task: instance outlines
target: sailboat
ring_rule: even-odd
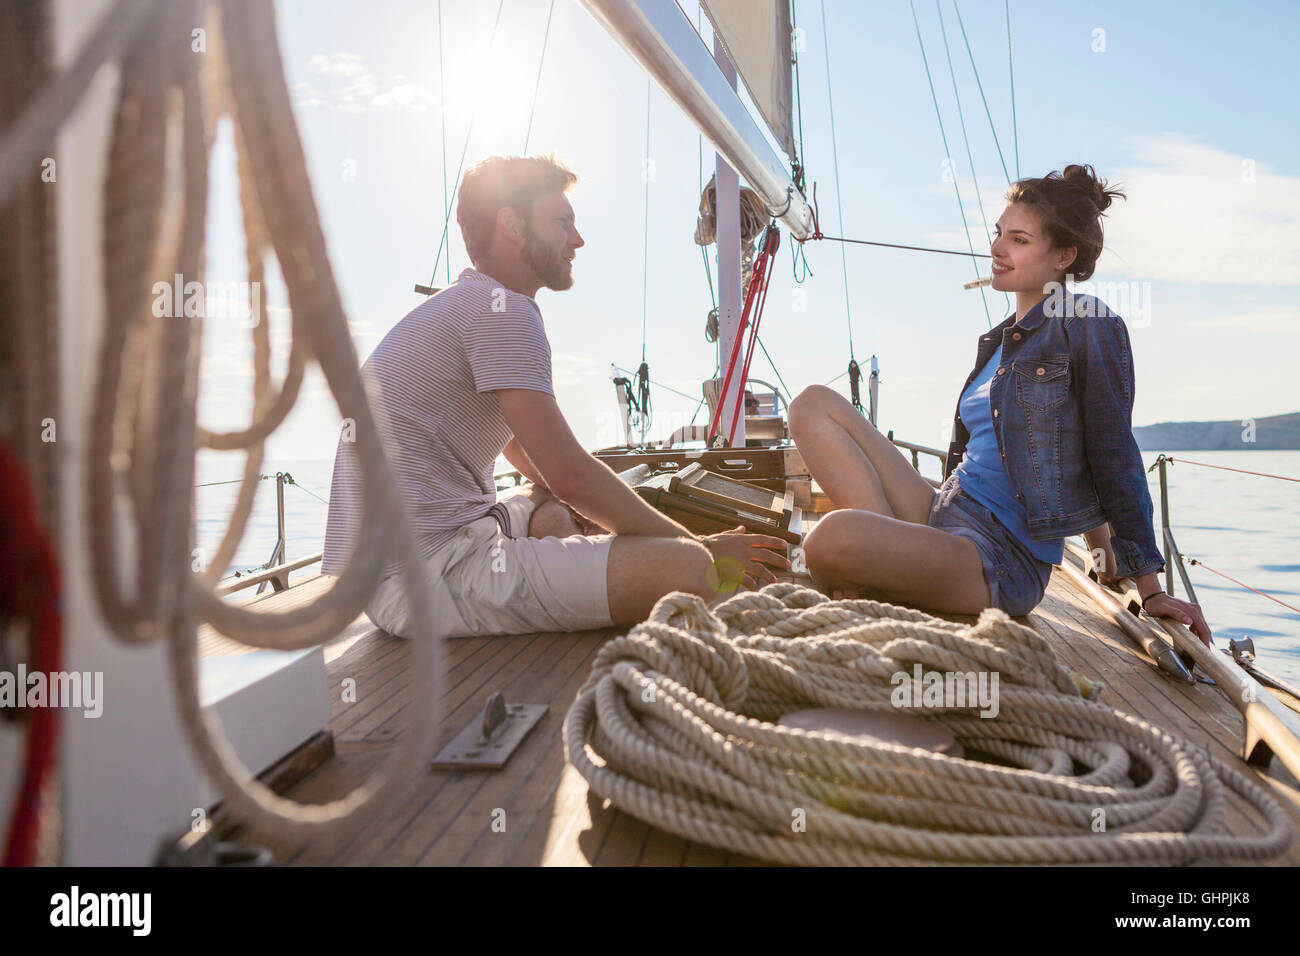
[[[16,456],[35,489],[27,515],[53,535],[62,563],[38,582],[58,599],[59,615],[30,610],[31,632],[5,654],[54,671],[103,674],[106,698],[101,718],[29,721],[0,738],[11,862],[89,864],[727,865],[753,863],[1075,863],[1300,862],[1291,834],[1300,816],[1300,701],[1203,645],[1183,627],[1149,618],[1090,576],[1090,555],[1071,547],[1039,607],[1022,619],[973,618],[817,596],[796,562],[789,580],[711,610],[671,594],[631,633],[497,635],[443,642],[393,639],[359,613],[391,548],[414,554],[364,394],[292,121],[270,0],[176,3],[104,0],[101,19],[59,24],[59,48],[79,51],[66,71],[50,70],[48,5],[0,4],[30,52],[16,64],[36,78],[2,120],[0,203],[14,203],[26,227],[88,211],[106,233],[66,228],[39,250],[19,228],[2,239],[29,257],[4,277],[43,309],[0,308],[28,359],[38,323],[56,314],[58,375],[42,377],[34,360],[17,383],[32,408],[57,407],[60,442],[24,443]],[[588,10],[714,146],[720,376],[704,385],[711,423],[653,441],[631,433],[648,375],[616,384],[627,442],[595,452],[616,471],[700,469],[741,481],[799,510],[805,530],[832,508],[789,441],[776,388],[746,413],[748,341],[763,276],[741,283],[741,181],[790,241],[809,241],[821,231],[794,157],[790,112],[791,16],[789,0],[703,0],[716,39],[712,51],[671,0],[583,0]],[[217,585],[252,500],[241,495],[230,534],[210,568],[192,565],[194,449],[247,449],[246,486],[258,475],[264,437],[284,419],[308,361],[319,362],[346,418],[354,421],[370,496],[368,540],[342,578],[311,573],[314,556],[271,567],[234,587]],[[294,313],[294,350],[284,382],[272,389],[260,332],[254,425],[239,433],[215,434],[196,427],[193,334],[185,313],[149,316],[150,256],[180,276],[201,275],[204,171],[212,119],[225,113],[237,126],[252,280],[266,249],[279,257]],[[876,650],[870,633],[940,649],[986,675],[1004,663],[1003,716],[983,721],[974,704],[936,709],[917,738],[884,737],[863,705],[857,725],[818,722],[790,702],[881,694],[835,688]],[[103,175],[70,183],[56,213],[29,174],[57,134],[60,154],[89,157]],[[204,67],[159,42],[160,35],[211,45]],[[946,451],[896,439],[915,464]],[[73,293],[87,280],[108,288],[89,306]],[[875,358],[864,413],[876,421]],[[41,796],[60,805],[55,836]],[[416,597],[415,617],[428,634],[429,609]],[[739,97],[742,81],[761,118]]]

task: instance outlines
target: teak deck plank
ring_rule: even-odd
[[[499,808],[504,814],[502,831],[488,827],[436,827],[418,861],[419,865],[446,864],[500,865],[515,852],[523,837],[547,808],[545,798],[551,780],[557,780],[564,764],[562,749],[553,743],[561,735],[567,708],[559,709],[553,704],[510,759],[520,768],[514,773],[464,773],[455,785],[457,798],[464,794],[464,808],[473,805],[484,818]],[[554,666],[533,686],[519,691],[520,702],[573,700],[591,670],[591,660],[606,638],[606,632],[590,632],[578,641],[567,635],[555,635],[552,647]]]
[[[510,789],[528,776],[559,722],[552,705],[509,760],[517,769],[513,772],[465,771],[433,771],[446,777],[437,800],[407,824],[401,844],[384,853],[384,863],[442,865],[457,865],[474,842],[482,838],[508,839],[512,829],[527,821],[531,808],[506,807]],[[583,649],[568,636],[551,634],[534,642],[537,652],[512,674],[504,670],[462,705],[449,720],[449,730],[459,732],[460,728],[477,719],[490,693],[501,691],[509,702],[524,703],[549,702],[585,655],[572,653]],[[494,824],[505,830],[493,830]]]
[[[439,748],[479,713],[489,694],[500,689],[510,702],[549,704],[548,711],[501,772],[427,771],[404,803],[337,844],[268,842],[280,863],[358,865],[744,865],[764,862],[686,840],[623,813],[592,793],[563,755],[562,723],[602,644],[617,631],[607,630],[567,634],[536,634],[451,640],[444,644],[443,723],[438,732]],[[1157,671],[1110,620],[1102,617],[1087,594],[1062,574],[1054,572],[1042,604],[1020,620],[1048,638],[1064,665],[1106,684],[1101,700],[1199,744],[1240,771],[1241,717],[1215,686],[1178,684]],[[334,799],[361,783],[392,750],[410,712],[409,644],[370,627],[364,616],[325,650],[337,754],[289,791],[289,796],[307,803]],[[1284,768],[1271,778],[1251,773],[1282,801],[1300,833],[1300,797]],[[321,592],[322,584],[315,580],[260,598],[270,610],[300,604]],[[1226,820],[1233,833],[1259,833],[1263,826],[1240,798],[1229,794]],[[347,676],[357,680],[357,703],[341,701],[341,681]],[[1300,864],[1300,840],[1290,850],[1276,865]],[[492,830],[493,810],[505,811],[505,832]],[[944,615],[953,620],[974,621],[970,616]]]

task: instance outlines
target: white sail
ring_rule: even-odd
[[[789,167],[763,134],[761,126],[723,75],[709,50],[700,42],[694,26],[672,0],[582,0],[598,21],[656,81],[711,143],[717,152],[736,170],[765,203],[770,214],[784,223],[793,239],[808,239],[813,233],[813,211],[792,180]]]
[[[792,44],[789,0],[701,0],[701,6],[722,41],[727,54],[774,137],[791,159],[795,159],[792,119]]]

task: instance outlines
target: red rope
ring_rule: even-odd
[[[38,522],[36,505],[26,470],[5,442],[0,441],[0,625],[7,629],[17,621],[28,621],[30,670],[48,675],[60,669],[61,621],[59,611],[59,570],[53,543]],[[4,866],[34,865],[39,831],[40,798],[54,761],[58,728],[56,708],[45,706],[24,711],[29,722],[22,782],[18,792],[5,848]],[[18,687],[17,692],[25,695],[26,687]]]
[[[1193,558],[1188,560],[1191,565],[1200,566],[1213,573],[1257,594],[1275,602],[1295,612],[1300,613],[1300,609],[1285,602],[1271,595],[1256,589],[1228,575],[1214,569],[1196,559]]]
[[[746,328],[750,328],[747,355],[741,375],[739,389],[741,396],[729,430],[727,447],[731,447],[743,402],[743,391],[747,378],[758,328],[771,276],[768,267],[779,245],[779,232],[773,227],[768,227],[761,252],[755,261],[746,295],[739,326],[728,361],[727,370],[710,425],[708,443],[711,447],[717,434],[722,412],[739,356],[741,340]],[[752,313],[753,325],[749,325]]]
[[[1300,478],[1277,475],[1228,467],[1184,459],[1179,459],[1169,456],[1165,456],[1167,461],[1171,462],[1180,462],[1220,470],[1224,470],[1251,475],[1273,478],[1295,482],[1300,482]]]

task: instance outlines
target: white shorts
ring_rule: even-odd
[[[459,529],[457,535],[424,563],[424,577],[429,588],[438,636],[451,637],[586,630],[612,626],[605,579],[612,535],[529,538],[527,534],[534,503],[522,494],[500,499],[488,514]],[[400,572],[383,580],[364,612],[376,626],[399,637],[411,637],[412,624],[405,592],[406,574]]]

